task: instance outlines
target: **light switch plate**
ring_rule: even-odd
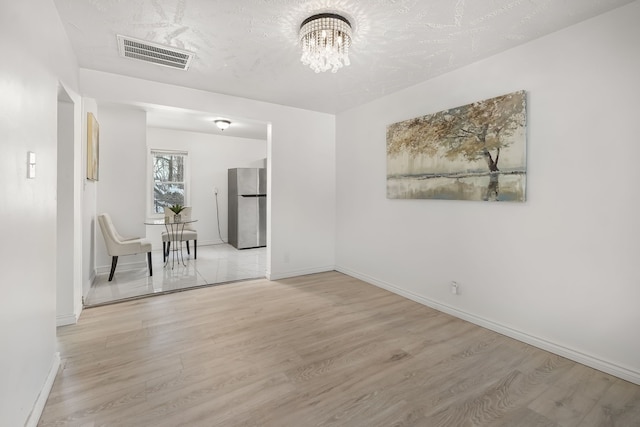
[[[35,152],[29,151],[28,150],[27,163],[27,178],[32,179],[34,179],[36,175],[36,156]]]

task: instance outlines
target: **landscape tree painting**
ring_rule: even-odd
[[[444,111],[392,124],[387,127],[387,197],[403,199],[446,199],[523,202],[525,198],[526,170],[526,95],[524,91],[519,91]]]

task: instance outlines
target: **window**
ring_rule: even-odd
[[[164,208],[175,204],[188,205],[187,188],[187,152],[158,151],[154,150],[151,153],[152,186],[151,203],[151,212],[153,215],[158,214],[163,214]]]

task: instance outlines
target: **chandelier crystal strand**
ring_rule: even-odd
[[[308,65],[317,73],[326,71],[330,69],[334,73],[344,66],[350,65],[349,54],[349,49],[352,39],[352,32],[350,22],[340,15],[326,13],[312,16],[304,21],[301,26],[299,35],[302,48],[302,53],[301,60],[303,64]]]

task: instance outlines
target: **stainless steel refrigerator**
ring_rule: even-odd
[[[266,197],[267,193],[266,178],[266,168],[235,168],[228,170],[228,227],[229,243],[238,249],[261,247],[266,246]]]

